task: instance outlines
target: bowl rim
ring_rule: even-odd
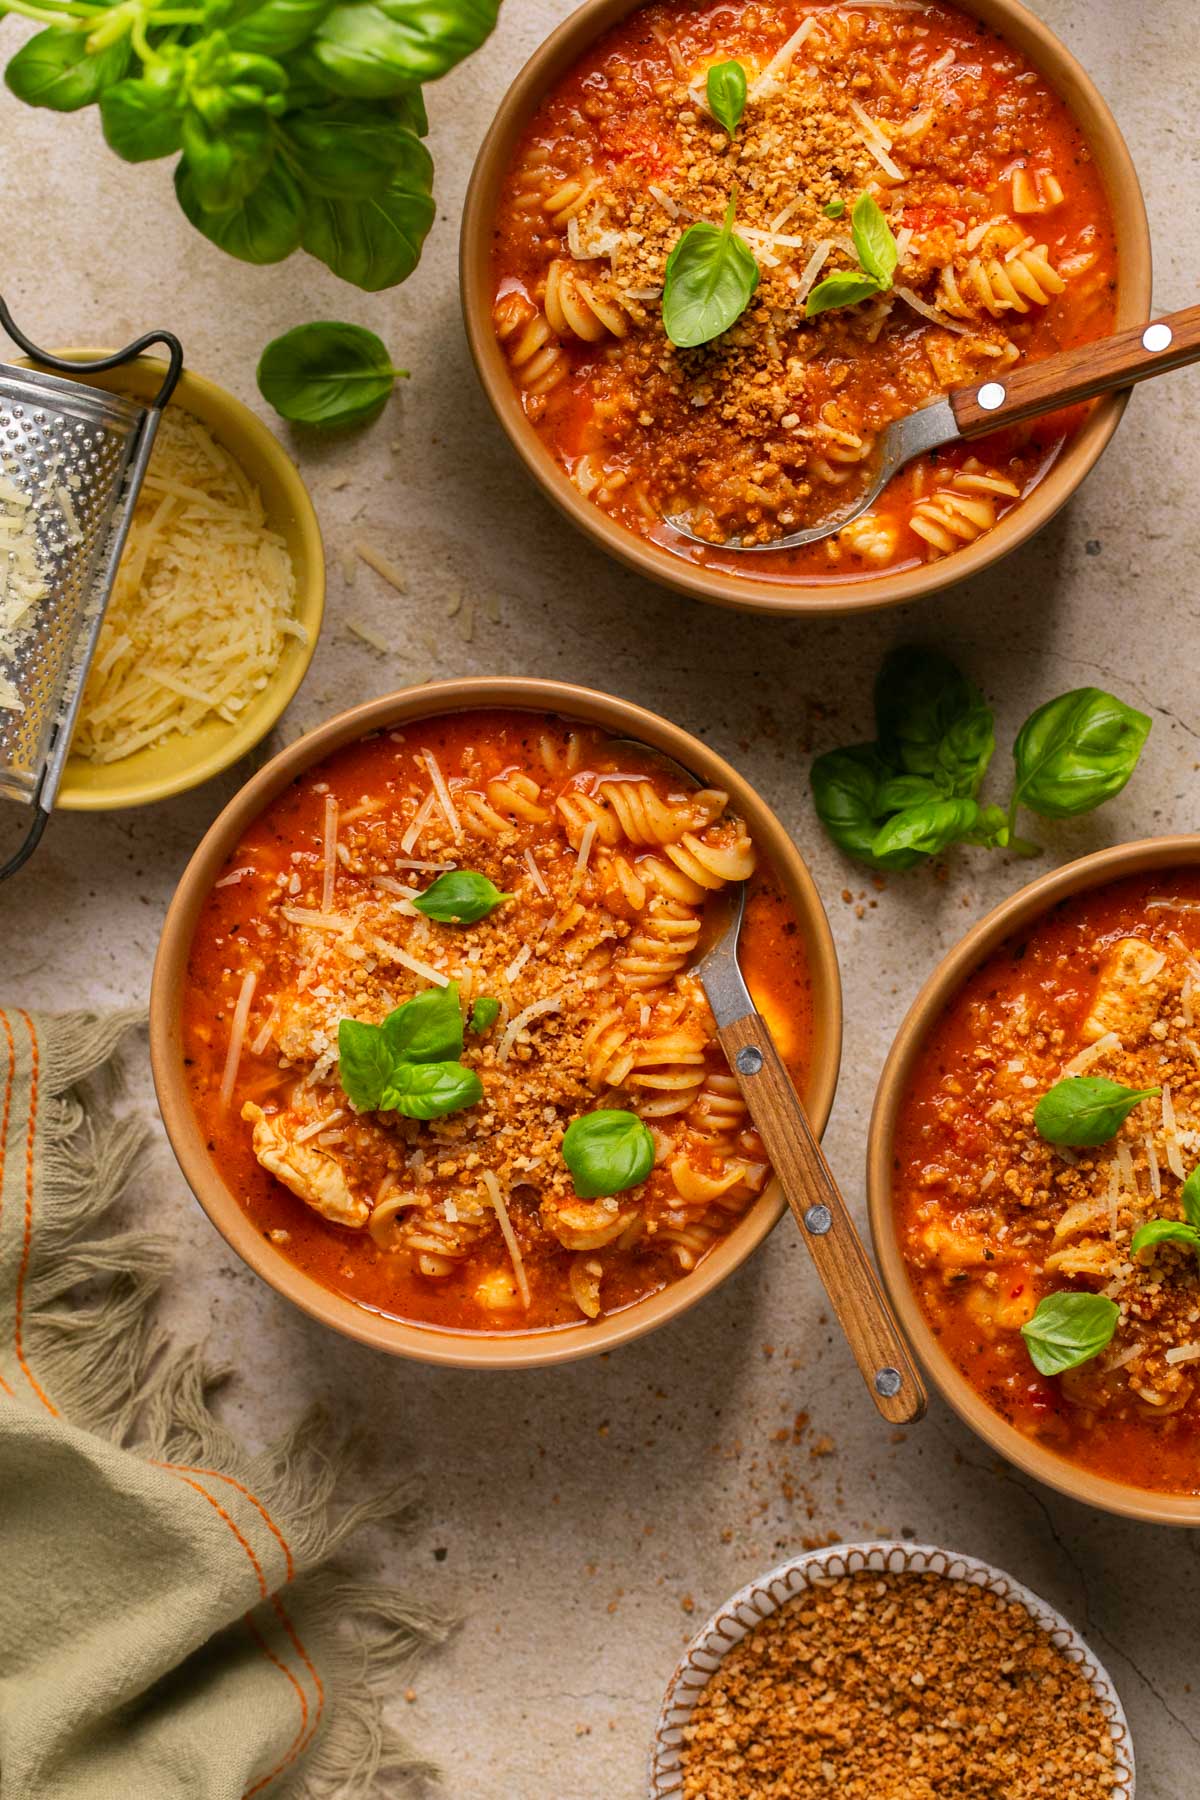
[[[1084,1504],[1144,1522],[1193,1527],[1200,1525],[1200,1497],[1156,1492],[1100,1476],[1033,1442],[1006,1422],[982,1400],[941,1347],[918,1302],[897,1239],[891,1205],[891,1158],[897,1120],[916,1058],[941,1013],[983,961],[1011,935],[1047,914],[1057,903],[1131,875],[1200,862],[1200,834],[1180,833],[1138,840],[1104,848],[1046,873],[996,905],[940,960],[912,1002],[894,1040],[879,1079],[868,1133],[867,1156],[868,1211],[876,1256],[886,1290],[921,1363],[948,1404],[985,1443],[1026,1474]]]
[[[1080,1632],[1040,1596],[1000,1568],[970,1554],[914,1542],[880,1539],[824,1547],[799,1554],[748,1582],[716,1610],[690,1641],[670,1678],[655,1728],[649,1759],[648,1800],[669,1800],[681,1791],[678,1754],[681,1730],[703,1689],[728,1653],[756,1626],[812,1584],[812,1574],[827,1578],[864,1572],[933,1573],[947,1579],[965,1579],[1023,1605],[1035,1622],[1087,1677],[1109,1720],[1116,1754],[1112,1800],[1134,1800],[1136,1777],[1133,1739],[1116,1685]]]
[[[965,581],[1024,544],[1073,496],[1109,443],[1128,402],[1129,390],[1100,399],[1033,490],[982,538],[952,554],[901,572],[858,580],[814,584],[742,577],[695,564],[622,527],[584,497],[557,464],[523,413],[491,325],[490,264],[494,202],[511,150],[529,118],[554,83],[604,31],[645,4],[647,0],[586,0],[537,46],[506,90],[473,164],[460,229],[459,287],[468,344],[485,397],[521,461],[546,498],[601,549],[635,572],[686,596],[735,610],[779,616],[819,617],[874,611],[911,602]],[[1022,51],[1061,97],[1083,133],[1101,174],[1117,233],[1119,266],[1115,330],[1141,325],[1150,317],[1152,260],[1149,226],[1139,178],[1118,123],[1098,88],[1068,47],[1020,0],[951,0],[958,10],[983,20]]]
[[[297,585],[295,617],[304,619],[309,642],[298,643],[291,657],[279,666],[255,700],[271,699],[260,714],[252,710],[204,755],[167,778],[135,781],[97,791],[73,784],[72,772],[80,759],[68,757],[54,809],[66,811],[107,812],[155,803],[186,792],[228,768],[257,745],[274,728],[299,689],[313,660],[322,627],[326,595],[326,575],[323,539],[314,505],[294,458],[265,423],[227,388],[185,366],[170,403],[190,412],[189,397],[201,397],[216,414],[228,417],[240,435],[249,440],[256,455],[272,468],[294,518],[301,546],[299,556],[293,556]],[[79,379],[86,385],[117,387],[134,371],[150,392],[167,370],[162,359],[142,356],[120,368],[103,372],[81,371]],[[113,348],[68,345],[51,352],[66,359],[93,360],[114,354]],[[32,359],[21,357],[16,366],[29,365]]]
[[[623,698],[559,680],[472,676],[403,689],[340,712],[278,753],[243,785],[206,832],[181,875],[165,919],[153,970],[150,1003],[151,1062],[159,1109],[169,1141],[191,1191],[227,1243],[266,1283],[320,1322],[362,1343],[419,1361],[462,1368],[526,1368],[560,1363],[611,1350],[674,1318],[713,1290],[760,1246],[786,1208],[775,1180],[692,1273],[650,1297],[584,1326],[524,1333],[470,1334],[388,1318],[326,1288],[281,1256],[254,1227],[208,1153],[182,1077],[178,1011],[195,921],[221,866],[245,828],[296,776],[342,747],[376,731],[456,712],[495,709],[549,713],[611,728],[661,750],[729,792],[795,900],[812,985],[814,1034],[807,1105],[819,1135],[831,1111],[840,1064],[842,1025],[840,977],[832,933],[815,883],[800,850],[757,790],[710,747],[661,716]]]

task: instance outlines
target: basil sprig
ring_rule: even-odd
[[[347,1018],[339,1022],[339,1079],[345,1094],[360,1111],[394,1111],[420,1120],[445,1115],[477,1103],[484,1097],[479,1076],[459,1063],[463,1048],[463,1023],[457,982],[425,990],[397,1008],[378,1026]]]
[[[1016,816],[1021,804],[1054,819],[1087,812],[1121,790],[1134,770],[1151,721],[1098,689],[1076,690],[1037,709],[1014,744],[1015,788],[1009,808],[984,804],[979,795],[995,749],[993,714],[976,688],[947,657],[931,649],[903,647],[888,654],[875,687],[876,741],[829,752],[813,761],[811,781],[817,812],[831,837],[845,852],[871,867],[895,870],[910,868],[956,842],[1009,849],[1020,855],[1036,854],[1037,846],[1016,835]]]
[[[1021,1331],[1033,1363],[1042,1375],[1053,1376],[1088,1361],[1105,1349],[1112,1340],[1119,1317],[1119,1307],[1114,1301],[1102,1295],[1072,1291],[1059,1291],[1044,1298]]]
[[[1156,1218],[1146,1222],[1135,1233],[1132,1240],[1132,1248],[1135,1253],[1163,1242],[1174,1242],[1192,1250],[1200,1257],[1200,1165],[1187,1178],[1180,1191],[1180,1200],[1185,1217],[1183,1221]]]
[[[684,231],[672,250],[666,264],[662,305],[663,326],[671,342],[684,349],[710,342],[732,326],[743,313],[758,286],[761,272],[748,244],[733,231],[737,196],[730,197],[722,227],[701,220]]]
[[[616,1110],[601,1110],[578,1117],[568,1128],[562,1141],[562,1157],[572,1175],[575,1193],[582,1199],[609,1196],[636,1186],[646,1179],[655,1164],[655,1145],[650,1131],[635,1113]]]
[[[805,306],[805,317],[813,317],[830,309],[853,304],[888,290],[892,285],[898,259],[898,246],[882,210],[872,195],[864,193],[856,201],[851,214],[852,235],[861,267],[859,271],[836,271],[812,288]],[[826,207],[828,217],[840,216]]]
[[[735,59],[710,66],[706,80],[706,96],[709,109],[715,119],[724,127],[730,138],[734,136],[743,116],[747,98],[747,77],[743,65]]]
[[[1125,1119],[1142,1101],[1159,1096],[1161,1088],[1134,1089],[1104,1077],[1076,1076],[1059,1080],[1038,1102],[1033,1115],[1034,1126],[1044,1140],[1057,1145],[1081,1148],[1101,1145],[1115,1137]]]
[[[300,326],[273,340],[264,351],[256,371],[259,390],[276,412],[289,421],[328,430],[369,423],[379,416],[392,392],[396,379],[407,376],[408,371],[394,368],[384,343],[375,333],[355,325],[328,320]]]
[[[412,902],[415,908],[437,923],[472,924],[486,917],[509,897],[493,885],[490,879],[478,872],[464,869],[449,871],[441,875],[420,895]]]
[[[115,153],[131,163],[176,156],[176,198],[189,221],[212,242],[239,260],[274,263],[302,248],[327,264],[334,274],[370,292],[394,285],[411,274],[434,218],[431,159],[422,141],[428,128],[420,85],[440,77],[484,42],[496,22],[498,0],[209,0],[182,8],[176,0],[2,0],[0,15],[12,11],[47,23],[7,61],[5,83],[22,102],[63,112],[97,104],[105,139]]]

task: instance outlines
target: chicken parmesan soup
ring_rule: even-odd
[[[898,1237],[921,1307],[945,1351],[982,1398],[1016,1429],[1099,1476],[1168,1494],[1200,1494],[1200,1175],[1200,1025],[1200,869],[1133,877],[1066,901],[993,953],[950,1004],[923,1047],[902,1106],[894,1149],[893,1194]]]
[[[993,31],[941,0],[789,0],[766,6],[755,0],[658,0],[602,36],[546,97],[513,155],[497,207],[493,255],[494,326],[527,418],[579,491],[629,529],[692,561],[747,577],[846,580],[942,557],[981,536],[1039,480],[1083,415],[1080,408],[917,460],[894,478],[870,511],[833,537],[801,549],[736,556],[724,544],[762,545],[845,512],[866,487],[880,430],[949,391],[1112,330],[1118,266],[1105,188],[1078,124],[1045,78]],[[694,301],[687,332],[674,327],[673,283]],[[677,517],[704,541],[698,546],[668,523]]]
[[[795,1080],[803,1083],[811,1045],[811,989],[798,929],[780,885],[721,791],[691,787],[653,757],[594,729],[531,713],[471,711],[405,726],[347,747],[296,779],[247,831],[203,906],[190,950],[183,1042],[192,1100],[213,1159],[257,1226],[297,1267],[373,1311],[462,1331],[526,1331],[578,1324],[627,1306],[690,1272],[762,1192],[771,1171],[720,1048],[704,993],[692,973],[711,901],[730,884],[749,883],[741,961]]]

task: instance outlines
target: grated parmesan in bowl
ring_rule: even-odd
[[[322,621],[325,587],[324,551],[312,503],[294,463],[267,427],[231,394],[188,370],[163,418],[94,658],[58,802],[67,809],[98,810],[145,803],[184,791],[224,769],[253,747],[276,724],[307,671]],[[97,381],[147,401],[158,388],[162,365],[145,360]]]
[[[73,744],[73,755],[108,764],[216,717],[231,725],[277,669],[288,636],[307,638],[305,627],[295,618],[296,576],[285,539],[267,524],[260,494],[236,462],[199,420],[172,406],[164,414],[90,672]]]

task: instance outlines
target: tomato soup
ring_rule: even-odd
[[[992,954],[949,1006],[921,1052],[899,1117],[892,1190],[899,1240],[921,1305],[944,1350],[982,1398],[1019,1431],[1103,1477],[1163,1492],[1200,1494],[1200,1259],[1184,1227],[1195,1209],[1184,1184],[1200,1160],[1200,871],[1185,870],[1134,877],[1069,900]],[[1058,1375],[1040,1375],[1023,1332],[1049,1295],[1098,1294],[1111,1303],[1111,1338]],[[1079,1081],[1117,1084],[1129,1111],[1104,1123],[1101,1142],[1051,1143],[1038,1103],[1053,1087]],[[1147,1226],[1158,1219],[1173,1222],[1165,1240],[1146,1244]]]
[[[1103,185],[1080,129],[1050,84],[994,32],[948,4],[726,0],[687,6],[659,0],[603,36],[545,99],[514,155],[495,218],[494,323],[525,411],[545,444],[586,497],[626,527],[695,562],[753,578],[845,581],[946,555],[990,529],[1042,475],[1082,416],[1080,409],[917,460],[895,478],[869,513],[824,542],[793,551],[734,556],[720,547],[732,539],[760,545],[844,511],[865,487],[881,428],[949,391],[1112,330],[1117,272],[1113,227]],[[679,349],[663,328],[668,259],[693,227],[721,225],[732,203],[735,229],[757,282],[738,317],[709,340]],[[745,106],[732,131],[711,116],[708,69],[736,62],[745,84]],[[855,213],[864,196],[882,225],[884,276],[865,287]],[[858,280],[856,296],[825,306],[832,282]],[[697,546],[667,522],[677,517],[707,543]]]
[[[202,909],[190,954],[183,1035],[192,1099],[215,1163],[260,1230],[299,1268],[359,1304],[403,1319],[486,1333],[585,1325],[687,1276],[762,1192],[771,1172],[720,1048],[704,993],[692,974],[710,901],[729,883],[749,883],[742,966],[796,1081],[803,1083],[812,1041],[810,982],[797,927],[779,883],[720,790],[691,788],[645,753],[554,717],[476,711],[407,726],[348,747],[297,779],[244,834]],[[567,1130],[580,1122],[617,1146],[569,1167]]]

